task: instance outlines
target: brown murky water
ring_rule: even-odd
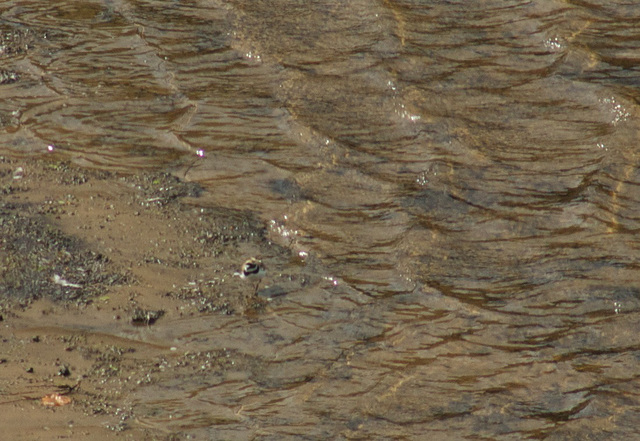
[[[4,37],[0,91],[0,152],[13,157],[56,155],[80,165],[115,171],[170,169],[181,179],[199,183],[206,191],[192,204],[251,211],[267,226],[272,247],[259,250],[271,271],[259,296],[271,299],[266,309],[255,314],[211,313],[161,319],[151,327],[135,328],[123,323],[85,323],[86,332],[125,340],[165,361],[153,381],[143,382],[126,396],[138,426],[199,439],[630,439],[638,434],[639,287],[640,174],[638,170],[640,4],[613,1],[288,1],[31,1],[4,1],[0,23]],[[192,375],[175,376],[176,354],[193,354],[202,368]],[[233,368],[217,369],[221,357],[233,357]]]

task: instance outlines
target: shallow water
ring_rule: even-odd
[[[628,438],[637,431],[638,296],[639,204],[637,79],[639,6],[621,2],[413,1],[352,2],[116,1],[7,1],[1,8],[4,40],[0,68],[19,74],[21,80],[0,85],[0,151],[6,154],[57,155],[83,165],[126,171],[170,167],[180,177],[201,183],[208,191],[198,203],[252,210],[268,225],[271,239],[305,258],[307,264],[275,267],[270,284],[280,286],[287,275],[302,273],[312,283],[288,287],[268,315],[195,317],[139,331],[130,337],[188,351],[229,350],[245,358],[233,375],[205,373],[193,378],[172,378],[141,389],[131,400],[141,409],[150,409],[140,424],[208,439],[278,439],[303,437],[329,439],[416,439],[430,435],[439,439],[597,439]]]

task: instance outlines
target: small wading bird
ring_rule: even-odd
[[[239,273],[235,273],[243,279],[252,280],[256,280],[257,282],[255,286],[254,295],[256,295],[262,278],[266,274],[266,269],[262,261],[256,258],[250,258],[244,262]]]

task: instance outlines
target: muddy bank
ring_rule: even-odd
[[[268,242],[263,225],[246,212],[198,206],[197,201],[202,189],[196,184],[183,182],[168,173],[126,175],[81,169],[63,162],[1,158],[0,163],[0,224],[3,233],[0,242],[0,302],[2,353],[0,360],[0,388],[2,392],[0,424],[12,439],[48,439],[66,435],[75,439],[109,439],[125,435],[140,439],[178,439],[176,434],[155,433],[136,423],[136,409],[129,404],[128,395],[136,388],[165,378],[192,375],[203,370],[225,370],[249,361],[228,350],[192,353],[122,338],[139,328],[152,329],[159,321],[189,315],[261,314],[267,309],[271,298],[267,285],[254,297],[252,287],[233,275],[244,258],[266,254],[276,259],[288,259],[286,251]],[[69,397],[72,404],[58,407],[43,406],[41,397],[54,393]],[[167,349],[175,355],[167,359]]]

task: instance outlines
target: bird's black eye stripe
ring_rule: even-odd
[[[255,273],[259,271],[259,268],[257,264],[253,263],[248,263],[247,265],[246,263],[245,272],[248,273]]]

